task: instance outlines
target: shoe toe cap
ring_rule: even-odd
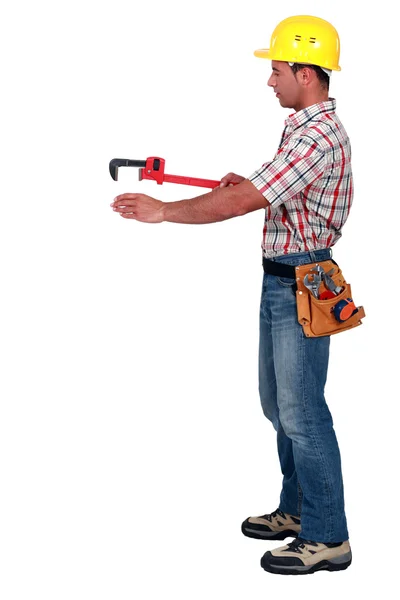
[[[278,566],[276,567],[285,566],[303,566],[304,564],[299,558],[295,557],[277,557],[273,555],[269,550],[261,557],[261,565],[264,569],[265,566]]]
[[[253,518],[252,517],[248,517],[242,524],[242,529],[245,528],[248,530],[261,531],[272,532],[271,528],[264,524],[260,523],[254,523],[249,520]]]

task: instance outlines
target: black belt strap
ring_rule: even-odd
[[[281,277],[296,279],[295,268],[294,266],[278,262],[263,258],[263,268],[265,273],[276,276]]]
[[[265,273],[276,276],[281,277],[296,279],[296,275],[295,266],[290,265],[270,260],[263,257],[263,268]],[[337,263],[330,257],[331,262],[337,265]]]

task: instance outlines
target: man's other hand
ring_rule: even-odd
[[[130,219],[134,219],[138,221],[149,223],[161,223],[164,219],[163,213],[164,209],[164,203],[146,195],[142,194],[125,193],[116,197],[111,205],[114,211],[118,212],[123,218]]]

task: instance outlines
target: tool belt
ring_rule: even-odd
[[[365,312],[362,306],[356,307],[353,302],[350,284],[346,282],[342,272],[336,262],[331,259],[297,266],[288,265],[263,258],[263,268],[266,273],[280,277],[290,278],[294,280],[294,287],[296,294],[298,321],[303,328],[306,337],[318,337],[332,335],[361,325],[361,319],[365,317]],[[317,274],[322,272],[322,278],[316,279]],[[315,288],[311,287],[314,281]]]

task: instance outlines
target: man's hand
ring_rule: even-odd
[[[220,183],[220,187],[227,187],[225,186],[241,183],[245,178],[241,176],[231,172],[226,175],[226,176],[222,178]]]
[[[123,218],[132,219],[143,222],[152,223],[161,223],[164,219],[164,204],[163,202],[143,194],[126,193],[116,197],[111,205],[114,211],[118,212]]]

